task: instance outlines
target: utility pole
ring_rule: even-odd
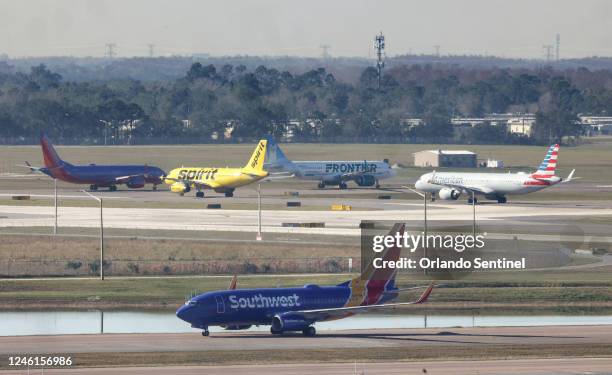
[[[100,214],[100,279],[104,281],[104,237],[103,216],[103,202],[102,198],[96,196],[91,194],[85,190],[80,190],[85,194],[99,202]]]
[[[324,44],[320,45],[320,47],[322,50],[322,58],[325,60],[327,60],[331,58],[329,51],[331,48],[332,47],[328,44]]]
[[[105,56],[109,58],[109,59],[113,59],[116,54],[115,50],[116,46],[116,44],[114,43],[107,43],[105,46]]]
[[[560,34],[557,33],[556,36],[556,43],[555,58],[557,62],[560,60]]]
[[[377,74],[378,88],[380,91],[381,85],[382,72],[384,67],[384,60],[385,38],[381,30],[380,34],[375,37],[374,47],[376,51],[377,59]]]
[[[543,45],[542,49],[543,48],[545,52],[545,57],[547,62],[550,63],[552,59],[552,54],[553,46],[549,44],[547,45]]]
[[[58,179],[54,178],[54,208],[55,212],[54,217],[54,235],[57,235],[58,229],[58,205],[57,186],[57,180]]]
[[[258,190],[257,188],[258,196],[258,233],[256,238],[257,242],[262,240],[262,231],[261,229],[262,225],[261,220],[262,222],[261,203],[261,183],[258,183]]]
[[[438,59],[440,56],[440,50],[441,46],[439,45],[434,45],[435,53],[435,55]]]
[[[149,44],[147,44],[149,53],[149,58],[153,58],[154,56],[154,49],[155,45],[151,43]]]

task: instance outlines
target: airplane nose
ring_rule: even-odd
[[[191,306],[187,305],[182,305],[176,312],[176,316],[180,319],[184,321],[189,322],[188,318],[189,314],[188,313],[190,309],[191,311]]]
[[[425,186],[425,184],[420,178],[415,184],[415,188],[418,190],[423,190]]]

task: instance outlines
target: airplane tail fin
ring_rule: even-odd
[[[397,272],[397,268],[375,268],[373,263],[369,263],[362,271],[361,275],[341,285],[345,285],[351,287],[352,291],[351,297],[347,306],[369,305],[373,304],[380,303],[384,297],[389,297],[389,292],[397,289],[395,286],[395,279]],[[399,260],[401,253],[401,248],[396,246],[386,247],[382,252],[377,255],[377,258],[382,258],[382,262],[389,261],[395,261]],[[388,234],[393,236],[397,233],[403,236],[405,229],[405,225],[401,223],[396,223]]]
[[[556,169],[559,150],[559,144],[554,144],[549,147],[545,157],[540,165],[538,169],[533,175],[540,177],[550,177],[555,175],[555,171]]]
[[[291,160],[288,159],[280,147],[276,142],[272,136],[266,136],[267,143],[267,147],[265,163],[265,168],[268,170],[278,172],[291,172]]]
[[[52,144],[50,140],[47,138],[45,134],[41,134],[41,138],[40,141],[43,154],[44,163],[45,167],[49,169],[60,168],[66,164],[59,156]]]
[[[244,168],[251,171],[259,172],[263,172],[264,170],[263,168],[266,155],[267,144],[267,140],[263,139],[259,141],[259,142],[252,154],[250,159],[247,164]]]

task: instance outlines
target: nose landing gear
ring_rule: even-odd
[[[203,330],[201,334],[203,335],[201,336],[207,337],[211,334],[210,333],[208,329],[209,328],[205,328],[204,332]]]

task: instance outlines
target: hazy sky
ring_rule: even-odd
[[[102,56],[105,43],[116,43],[118,56],[147,55],[147,43],[154,43],[156,55],[207,53],[214,55],[285,55],[320,56],[320,44],[330,44],[333,56],[371,56],[374,35],[382,29],[387,39],[387,55],[414,53],[433,53],[435,45],[441,45],[441,54],[491,54],[510,57],[543,57],[543,44],[554,44],[556,32],[561,34],[561,58],[600,55],[612,56],[612,0],[383,0],[373,1],[351,0],[173,0],[0,0],[0,52],[15,56],[44,56],[55,55]]]

